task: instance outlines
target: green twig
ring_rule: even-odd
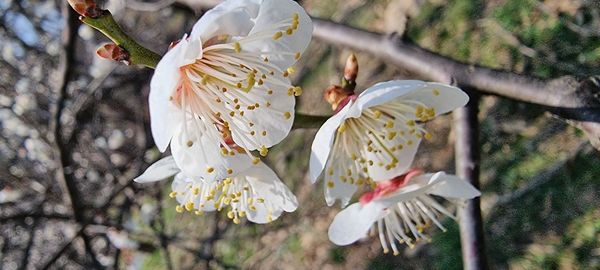
[[[119,46],[126,50],[129,55],[128,60],[130,64],[141,65],[154,69],[161,58],[160,55],[144,47],[139,44],[125,33],[114,19],[112,15],[109,11],[105,10],[97,18],[87,17],[80,17],[81,21],[86,24],[101,32]]]

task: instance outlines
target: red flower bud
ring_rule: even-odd
[[[105,44],[97,49],[96,54],[97,52],[97,55],[104,59],[116,61],[123,62],[128,65],[129,65],[129,54],[126,50],[115,44],[109,43],[110,44]]]

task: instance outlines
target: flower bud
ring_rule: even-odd
[[[358,62],[356,56],[352,53],[347,59],[345,66],[344,73],[344,79],[348,81],[352,85],[356,80],[359,69]]]
[[[99,16],[100,12],[100,10],[96,5],[96,3],[92,0],[67,0],[70,6],[80,15],[86,17],[91,17],[93,18]]]
[[[109,60],[123,62],[128,65],[129,65],[129,54],[126,50],[115,44],[109,43],[105,44],[98,48],[96,52],[99,57]]]
[[[346,89],[336,85],[333,85],[329,87],[324,91],[324,100],[331,104],[332,110],[337,111],[341,109],[340,105],[342,106],[346,104],[348,100],[349,97],[354,95],[354,91],[352,90]]]

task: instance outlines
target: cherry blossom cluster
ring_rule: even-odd
[[[194,26],[190,34],[185,36],[170,49],[158,64],[152,78],[149,102],[152,135],[159,150],[164,153],[169,147],[172,154],[154,163],[134,181],[145,183],[174,177],[169,196],[178,202],[175,211],[192,213],[199,216],[212,211],[224,211],[234,223],[239,224],[245,218],[254,223],[268,223],[278,218],[282,213],[296,211],[297,199],[275,173],[261,161],[271,147],[281,142],[290,132],[294,119],[295,97],[302,93],[302,89],[291,84],[289,75],[294,72],[293,66],[308,46],[312,33],[311,19],[296,2],[289,0],[227,0],[204,14]],[[329,238],[336,244],[345,245],[355,242],[369,232],[378,233],[384,251],[398,252],[397,242],[413,246],[416,241],[428,238],[424,231],[431,223],[444,230],[440,220],[444,216],[454,217],[451,211],[433,196],[442,197],[456,202],[479,196],[479,191],[465,181],[443,172],[426,173],[410,168],[421,141],[433,137],[435,132],[426,130],[424,123],[466,104],[469,98],[462,90],[448,85],[413,80],[380,82],[357,95],[354,90],[358,65],[354,57],[346,71],[344,85],[330,88],[324,96],[336,112],[319,130],[312,144],[309,173],[313,183],[323,178],[325,199],[329,207],[339,200],[344,208],[335,218],[329,229]],[[358,202],[346,207],[358,190],[364,192]]]

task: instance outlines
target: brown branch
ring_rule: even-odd
[[[454,83],[461,87],[471,89],[512,99],[544,106],[550,111],[565,119],[585,131],[593,145],[600,150],[600,84],[597,77],[593,77],[579,80],[569,76],[546,80],[529,76],[521,75],[506,71],[492,69],[470,64],[462,63],[421,48],[402,39],[397,35],[384,35],[338,24],[333,22],[314,18],[314,36],[322,41],[367,52],[374,55],[390,64],[411,72],[425,79],[446,83]]]
[[[479,94],[470,94],[471,99],[465,107],[457,109],[453,114],[456,131],[456,143],[455,147],[456,167],[456,172],[458,176],[468,181],[474,186],[479,189],[479,167],[480,163],[479,152],[479,140],[478,136],[479,128],[477,117],[478,112]],[[464,206],[458,210],[463,266],[464,269],[471,270],[488,269],[485,246],[483,224],[480,206],[480,197],[466,201]]]

